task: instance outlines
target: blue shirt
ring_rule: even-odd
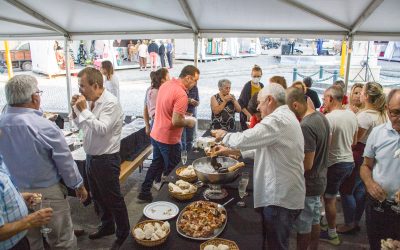
[[[24,200],[21,195],[17,190],[10,178],[9,174],[2,161],[0,156],[0,227],[4,226],[5,224],[14,222],[20,220],[28,215],[28,210]],[[11,248],[14,246],[26,235],[27,230],[20,232],[8,239],[0,242],[0,250],[6,250]]]
[[[22,108],[8,107],[5,113],[0,116],[0,152],[7,167],[10,172],[17,187],[21,189],[27,189],[44,188],[52,186],[63,180],[67,186],[74,189],[80,186],[83,182],[82,178],[74,161],[62,131],[53,123],[43,117],[42,112],[28,108]]]
[[[199,94],[197,86],[194,86],[193,88],[188,91],[188,98],[193,99],[197,101],[199,101]],[[196,106],[189,104],[187,110],[187,112],[193,114],[194,117],[196,117]]]
[[[397,131],[393,129],[391,122],[390,121],[374,128],[369,135],[364,152],[364,157],[373,158],[375,159],[375,165],[373,168],[372,174],[374,181],[381,185],[388,195],[387,198],[390,200],[394,200],[394,194],[398,191],[400,191],[400,158],[394,158],[395,153],[400,147],[400,135]]]

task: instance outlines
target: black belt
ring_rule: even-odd
[[[86,155],[89,157],[93,159],[106,159],[111,158],[117,156],[121,155],[120,154],[120,152],[116,152],[116,153],[109,154],[97,155]]]

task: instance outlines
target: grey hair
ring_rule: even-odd
[[[338,100],[336,101],[342,102],[344,96],[344,92],[342,87],[339,85],[334,85],[332,86],[331,86],[325,91],[329,92],[333,99]]]
[[[220,89],[222,88],[227,84],[231,85],[231,81],[227,79],[222,79],[218,81],[218,88]]]
[[[31,102],[31,95],[38,91],[38,86],[37,88],[38,83],[36,78],[32,76],[28,75],[18,75],[13,77],[6,83],[5,88],[5,92],[7,103],[10,105],[14,105],[25,104]]]
[[[259,92],[258,98],[261,99],[265,98],[268,96],[272,96],[277,103],[277,106],[281,106],[286,104],[286,96],[285,89],[279,84],[275,83],[271,83],[267,85]]]

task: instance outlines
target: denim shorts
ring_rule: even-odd
[[[312,225],[318,225],[320,222],[320,208],[321,206],[320,197],[319,195],[317,196],[306,196],[305,199],[305,204],[304,208],[297,219],[294,224],[294,229],[300,234],[306,234],[310,233],[312,229]]]
[[[335,164],[328,167],[327,176],[327,186],[324,194],[325,198],[334,198],[337,194],[342,184],[347,177],[350,176],[354,167],[354,162],[341,162]]]

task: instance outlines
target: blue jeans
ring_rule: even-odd
[[[270,206],[264,207],[262,212],[263,218],[263,229],[268,245],[268,249],[272,249],[276,250],[281,249],[289,249],[289,241],[290,231],[296,219],[302,211],[300,209],[294,210],[281,207],[277,206]],[[265,247],[262,249],[266,249]]]
[[[118,239],[125,239],[129,234],[130,230],[129,219],[126,205],[120,189],[119,177],[120,173],[120,163],[121,161],[119,153],[96,156],[87,155],[86,164],[86,168],[90,190],[95,207],[101,219],[101,228],[114,228],[115,223],[117,226],[116,235]]]
[[[192,148],[193,139],[194,133],[194,129],[196,128],[187,128],[187,127],[183,129],[182,138],[181,137],[182,150],[190,151]]]
[[[353,189],[352,194],[347,194],[341,193],[341,199],[344,216],[345,224],[349,225],[353,223],[358,223],[361,219],[362,216],[365,209],[366,199],[366,191],[363,183],[360,177],[359,173],[356,173],[355,179],[355,183]]]
[[[157,141],[151,138],[151,143],[153,147],[153,159],[151,164],[146,174],[146,176],[141,189],[141,193],[149,194],[154,180],[160,181],[162,174],[167,175],[176,167],[181,160],[181,144],[165,144]]]
[[[351,175],[352,171],[354,167],[354,162],[340,162],[335,164],[328,167],[327,176],[327,185],[324,196],[327,198],[335,198],[338,192],[340,187],[346,178]]]

